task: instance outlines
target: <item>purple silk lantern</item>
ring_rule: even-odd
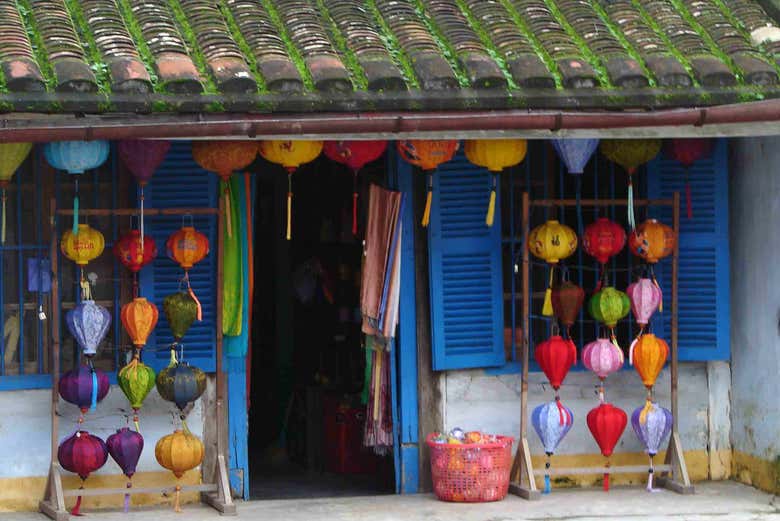
[[[568,173],[578,175],[583,173],[585,167],[597,148],[599,143],[599,139],[553,139],[552,143],[559,157],[566,166]]]
[[[581,358],[585,367],[595,373],[601,380],[605,379],[608,375],[620,369],[624,364],[624,356],[622,350],[608,339],[604,338],[600,338],[585,345],[581,354]]]
[[[84,300],[66,314],[66,322],[69,330],[86,356],[90,357],[95,355],[98,346],[106,336],[111,323],[111,314],[107,309],[97,304],[92,300]]]
[[[108,437],[106,443],[109,453],[114,460],[120,467],[125,475],[131,480],[136,470],[137,465],[144,446],[144,440],[140,433],[133,431],[126,427],[120,429],[115,433]],[[124,503],[124,510],[126,513],[129,509],[130,499],[130,494],[125,494]],[[127,487],[128,489],[132,487],[132,482],[128,480]]]
[[[629,285],[626,291],[631,303],[631,308],[634,316],[643,331],[656,309],[659,309],[662,299],[662,293],[659,287],[650,278],[640,278],[638,281]]]
[[[549,469],[551,464],[550,459],[561,440],[566,436],[573,424],[573,412],[567,407],[563,406],[560,400],[556,400],[540,405],[533,410],[531,418],[533,426],[543,444],[547,459],[545,468]],[[549,474],[545,474],[545,484],[544,493],[549,493],[551,489]]]
[[[637,437],[645,447],[649,457],[650,465],[648,472],[648,477],[647,490],[652,491],[653,471],[653,458],[658,452],[660,447],[671,431],[673,423],[673,417],[671,412],[655,403],[648,400],[645,405],[634,410],[631,417],[631,425]]]
[[[110,387],[107,375],[102,371],[86,365],[81,365],[77,368],[65,373],[60,377],[58,389],[61,397],[66,401],[79,407],[82,413],[86,413],[88,409],[94,410],[98,402],[102,401],[107,394]]]

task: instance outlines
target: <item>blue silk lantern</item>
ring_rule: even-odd
[[[44,148],[44,154],[47,161],[51,166],[77,176],[85,172],[99,167],[107,160],[110,146],[108,141],[65,141],[61,142],[48,142]],[[78,177],[75,177],[75,192],[73,204],[74,217],[72,234],[78,235],[78,212],[79,208],[78,185]]]
[[[571,410],[563,405],[557,398],[556,400],[540,405],[533,410],[531,417],[532,423],[535,430],[543,444],[547,459],[545,466],[546,470],[549,470],[551,463],[550,459],[560,442],[570,430],[573,424],[573,414]],[[547,472],[544,478],[545,484],[544,493],[549,493],[551,489],[550,482],[550,477]]]
[[[649,462],[647,490],[652,492],[653,475],[654,471],[653,466],[653,458],[658,452],[660,447],[671,431],[673,423],[673,417],[671,412],[655,403],[648,400],[645,405],[634,410],[631,417],[631,421],[632,427],[637,437],[645,447],[649,457]]]
[[[102,342],[106,335],[111,323],[111,315],[109,311],[102,306],[98,305],[92,300],[84,300],[73,309],[66,314],[66,322],[69,330],[86,356],[90,357],[95,355],[98,345]]]
[[[177,360],[175,354],[175,350],[171,349],[171,361],[169,366],[159,372],[156,379],[156,387],[160,395],[164,400],[172,402],[183,412],[186,406],[200,397],[206,389],[206,377],[204,372],[198,368]]]

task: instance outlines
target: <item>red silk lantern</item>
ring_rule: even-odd
[[[602,276],[600,276],[596,291],[600,289],[605,266],[609,259],[620,252],[626,244],[626,233],[622,227],[616,223],[606,218],[602,217],[586,227],[583,234],[583,248],[589,255],[593,257],[601,264]]]
[[[587,424],[590,431],[600,448],[602,455],[608,458],[612,455],[614,448],[622,435],[627,424],[627,416],[624,411],[608,403],[602,403],[587,414]],[[605,491],[609,491],[609,474],[605,472],[603,486]],[[609,460],[607,460],[606,467],[609,467]]]
[[[120,238],[114,245],[113,252],[117,259],[134,274],[133,281],[133,297],[138,296],[138,286],[136,274],[145,266],[153,261],[157,254],[157,250],[155,242],[150,236],[143,236],[139,230],[131,230]]]
[[[689,179],[689,170],[693,163],[710,155],[713,147],[713,143],[711,139],[705,138],[678,138],[665,141],[664,154],[669,158],[680,162],[683,166],[685,170],[686,183],[685,187],[687,216],[690,220],[693,216],[691,194]]]
[[[568,330],[576,321],[584,301],[584,290],[570,281],[566,280],[552,288],[551,297],[553,310],[556,317],[561,324],[566,327],[568,337]]]
[[[458,149],[459,144],[458,140],[403,140],[397,142],[397,149],[402,158],[411,164],[420,168],[427,174],[428,188],[425,208],[421,225],[426,228],[429,224],[432,199],[433,173],[439,165],[449,161],[453,158]]]
[[[143,347],[146,343],[148,337],[156,325],[158,320],[158,311],[156,306],[145,298],[137,297],[130,302],[125,304],[121,307],[120,316],[123,326],[130,337],[134,345],[139,348]]]
[[[553,388],[557,391],[565,378],[569,370],[576,362],[577,354],[576,347],[571,339],[563,339],[559,334],[551,337],[547,340],[537,345],[534,351],[534,358],[544,372]]]
[[[383,155],[387,147],[387,141],[376,140],[358,141],[345,141],[326,141],[323,146],[323,152],[329,159],[345,165],[352,171],[353,177],[353,200],[352,231],[353,235],[357,235],[357,214],[358,186],[357,177],[359,170],[367,164],[376,160]]]
[[[59,445],[57,455],[59,463],[64,469],[79,475],[82,481],[82,485],[89,475],[99,469],[106,463],[108,456],[108,450],[102,439],[87,432],[81,430],[66,439]],[[82,497],[78,496],[76,503],[71,512],[75,516],[79,516]]]

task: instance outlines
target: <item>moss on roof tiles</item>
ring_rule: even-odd
[[[157,76],[155,65],[156,61],[152,53],[147,44],[140,26],[133,13],[128,0],[116,0],[117,5],[126,27],[137,49],[139,56],[145,67],[150,78],[154,92],[158,93],[164,92]]]
[[[711,0],[719,9],[723,15],[740,33],[757,51],[756,52],[758,58],[772,66],[780,77],[780,67],[772,55],[762,43],[756,44],[753,43],[750,33],[745,26],[724,3],[722,0]]]
[[[104,61],[102,55],[95,42],[94,36],[87,23],[78,0],[64,0],[65,4],[73,22],[86,56],[89,61],[89,65],[95,77],[99,92],[106,95],[111,93],[111,80],[108,66]]]
[[[288,34],[287,29],[274,3],[270,0],[260,0],[266,10],[272,22],[276,26],[280,36],[286,47],[289,58],[298,70],[305,88],[310,91],[315,91],[314,83],[310,72],[299,50]]]
[[[358,90],[364,91],[368,90],[368,79],[357,57],[350,47],[346,38],[341,31],[335,21],[330,15],[329,11],[323,0],[314,0],[320,11],[320,18],[327,21],[326,31],[330,38],[332,44],[338,51],[343,63],[350,74],[350,77],[354,87]]]
[[[46,90],[50,92],[53,91],[56,85],[56,77],[52,66],[49,61],[43,40],[39,32],[28,0],[16,0],[17,9],[21,16],[33,51],[34,56],[42,75]]]
[[[265,79],[258,67],[256,58],[251,48],[243,36],[230,10],[223,0],[219,0],[218,7],[225,21],[231,36],[239,48],[255,80],[257,87],[257,92],[262,94],[268,92]]]
[[[204,92],[207,94],[217,94],[218,92],[207,61],[198,44],[197,39],[178,0],[167,0],[179,31],[188,49],[188,52],[201,77],[201,81],[204,86]]]
[[[400,70],[407,84],[415,89],[419,89],[420,85],[410,59],[403,50],[397,39],[387,24],[378,8],[373,0],[364,0],[364,4],[370,12],[378,27],[378,33],[393,60],[394,59]]]
[[[431,37],[436,43],[452,69],[455,76],[460,86],[467,89],[470,85],[468,75],[462,66],[457,53],[433,19],[427,13],[424,5],[421,0],[410,0],[419,18],[428,30]]]

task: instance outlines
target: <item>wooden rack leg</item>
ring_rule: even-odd
[[[201,493],[201,500],[218,511],[223,515],[237,515],[236,506],[232,498],[225,459],[223,454],[217,455],[217,463],[215,471],[214,481],[218,487],[216,492],[206,493]]]
[[[528,500],[536,500],[540,499],[541,495],[536,486],[530,451],[526,438],[521,438],[519,442],[518,448],[513,466],[513,471],[511,476],[512,480],[510,484],[509,491],[513,494]],[[524,487],[524,480],[528,485]]]
[[[48,517],[55,521],[68,521],[70,517],[65,505],[62,483],[58,463],[53,463],[50,468],[45,491],[44,498],[39,504],[39,510]]]
[[[670,440],[665,459],[666,463],[670,465],[672,469],[670,474],[665,476],[660,476],[657,480],[658,485],[678,493],[687,495],[695,493],[695,488],[691,483],[688,473],[681,441],[678,433],[673,433]]]

